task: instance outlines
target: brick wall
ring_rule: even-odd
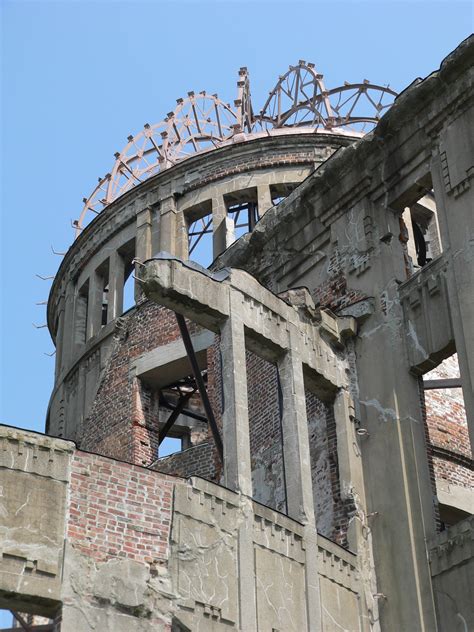
[[[158,442],[158,421],[157,408],[148,387],[130,373],[130,365],[133,360],[148,351],[178,339],[180,335],[173,312],[149,301],[144,301],[121,320],[120,335],[116,339],[114,349],[109,360],[90,414],[84,421],[79,446],[86,450],[91,450],[115,458],[125,460],[147,466],[156,459]],[[190,332],[194,333],[199,329],[194,323],[188,323]]]
[[[348,282],[345,270],[345,257],[341,255],[336,248],[330,258],[327,270],[327,279],[311,292],[315,303],[318,306],[336,311],[366,298],[364,294],[357,290],[351,289]]]
[[[106,561],[112,558],[125,558],[151,565],[167,561],[170,534],[173,488],[175,481],[170,477],[129,464],[112,460],[102,456],[76,451],[72,460],[69,509],[67,528],[67,539],[72,546],[96,561]]]
[[[161,458],[152,466],[154,470],[164,473],[168,473],[185,478],[192,476],[198,476],[212,482],[218,482],[215,458],[215,452],[214,445],[212,441],[206,441],[177,453],[167,456]]]
[[[155,462],[158,452],[159,393],[130,374],[130,365],[133,359],[154,348],[178,339],[179,333],[173,312],[150,302],[142,302],[125,318],[121,333],[109,362],[90,415],[84,424],[81,447],[140,465],[148,466]],[[277,367],[247,350],[246,358],[252,475],[255,499],[279,511],[286,511],[285,487],[277,372]],[[323,535],[345,544],[349,510],[340,501],[335,424],[333,415],[315,397],[308,393],[307,398],[316,512],[318,528]],[[194,475],[220,483],[223,469],[208,428],[207,433],[197,433],[193,447],[159,460],[152,469],[185,477]],[[220,341],[217,335],[214,344],[208,351],[208,393],[219,428],[222,434],[222,383]],[[198,407],[199,396],[195,396],[194,406]],[[190,332],[198,328],[190,322]]]

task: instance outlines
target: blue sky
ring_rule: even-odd
[[[113,164],[113,154],[125,144],[127,135],[163,118],[188,90],[218,92],[225,102],[236,98],[237,70],[244,65],[249,68],[254,103],[262,103],[279,75],[301,58],[315,63],[329,87],[366,78],[401,90],[419,76],[423,77],[437,68],[444,57],[473,30],[473,3],[456,1],[366,2],[226,2],[94,1],[2,1],[2,79],[1,334],[1,422],[42,431],[53,379],[54,359],[46,355],[54,350],[46,329],[35,329],[32,324],[45,324],[45,308],[35,304],[46,300],[51,282],[39,280],[34,274],[54,275],[61,259],[50,250],[66,251],[73,238],[70,222],[79,215],[82,197],[87,196],[97,181]]]

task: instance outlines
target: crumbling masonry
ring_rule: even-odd
[[[190,93],[165,120],[129,138],[112,169],[85,200],[74,241],[54,278],[48,305],[48,324],[56,346],[56,376],[44,435],[0,426],[0,607],[12,609],[25,629],[69,632],[108,631],[261,631],[464,632],[474,627],[472,583],[472,446],[474,435],[474,231],[473,219],[474,131],[472,68],[474,38],[464,41],[432,75],[409,86],[402,94],[365,82],[328,90],[312,64],[301,61],[282,76],[258,116],[253,113],[247,70],[240,71],[235,108],[211,95]],[[160,454],[165,436],[179,440],[181,449],[166,457]]]

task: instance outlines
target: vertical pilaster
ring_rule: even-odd
[[[55,383],[58,379],[58,377],[61,370],[62,362],[62,354],[65,336],[64,333],[65,305],[65,297],[61,296],[58,307],[58,324],[56,334],[56,343],[55,372]]]
[[[362,454],[363,474],[367,511],[362,505],[354,520],[362,519],[377,571],[376,581],[367,592],[366,602],[374,601],[373,593],[383,593],[383,601],[378,600],[380,623],[383,630],[413,629],[422,632],[437,630],[429,567],[426,556],[426,539],[434,535],[435,531],[433,496],[427,459],[417,379],[409,373],[402,343],[404,334],[402,312],[398,291],[399,284],[406,276],[403,245],[399,240],[381,241],[372,254],[370,270],[352,283],[357,289],[376,297],[375,310],[364,323],[354,345],[358,385],[358,416],[363,433],[352,449],[359,448]],[[400,218],[388,208],[378,205],[374,235],[397,234]],[[346,222],[341,221],[336,230],[341,239],[349,239]],[[337,403],[339,423],[347,414],[343,399]],[[360,210],[360,218],[374,211],[368,200]],[[370,579],[370,556],[362,561]],[[342,470],[346,485],[351,472]],[[346,453],[351,446],[340,446]],[[348,464],[356,465],[352,457]],[[402,587],[400,577],[404,578]]]
[[[308,630],[320,630],[322,625],[321,604],[318,571],[318,551],[313,498],[313,492],[305,393],[302,362],[299,350],[300,337],[295,326],[289,322],[289,348],[285,354],[278,362],[278,370],[282,401],[282,435],[286,490],[287,512],[290,517],[304,524],[304,534],[306,561],[305,568],[305,578],[307,601]]]
[[[258,215],[260,219],[273,205],[271,197],[270,187],[267,183],[263,185],[259,185],[257,189],[258,203]]]
[[[171,195],[161,200],[160,204],[159,225],[158,237],[159,251],[168,252],[186,260],[188,251],[187,244],[187,233],[183,213],[178,212],[175,197]]]
[[[87,313],[86,338],[87,339],[91,338],[99,332],[101,328],[103,289],[103,278],[95,271],[90,274],[89,283]]]
[[[464,401],[469,430],[471,448],[474,449],[474,279],[474,231],[472,227],[472,207],[473,201],[472,188],[467,188],[456,197],[451,189],[450,194],[446,189],[446,181],[449,176],[449,162],[445,152],[444,169],[439,154],[434,156],[432,162],[432,175],[441,239],[444,255],[450,263],[447,268],[448,282],[449,304],[455,341],[461,376]],[[462,128],[458,143],[460,147],[463,145]],[[450,126],[450,132],[454,135],[454,126]],[[456,144],[452,138],[448,146]]]
[[[244,326],[239,313],[239,304],[233,292],[230,292],[230,315],[221,327],[221,348],[224,402],[223,421],[224,465],[224,477],[226,487],[248,496],[252,496],[248,408],[246,365],[245,342]]]
[[[229,294],[230,308],[230,315],[221,327],[221,350],[224,403],[222,436],[224,445],[224,482],[225,486],[242,494],[241,503],[245,519],[238,529],[238,544],[240,628],[243,632],[252,632],[257,629],[255,583],[254,547],[252,534],[253,524],[253,515],[251,503],[252,490],[247,389],[245,338],[243,322],[240,316],[241,304],[232,290]]]
[[[123,258],[118,251],[114,251],[111,255],[109,261],[109,281],[108,302],[107,321],[110,322],[122,314],[123,310],[124,275],[124,262]]]
[[[315,525],[309,442],[304,383],[301,359],[299,355],[299,336],[293,325],[289,323],[289,349],[278,363],[278,368],[282,397],[282,421],[283,451],[285,467],[287,510],[290,517],[305,524]]]
[[[135,254],[136,258],[143,262],[152,256],[151,246],[152,226],[152,214],[150,209],[146,208],[137,213],[136,218],[136,241]]]
[[[136,229],[135,252],[135,256],[138,261],[141,262],[151,258],[151,242],[152,236],[151,217],[152,217],[150,208],[146,208],[137,213],[136,218]],[[139,283],[135,282],[134,285],[134,292],[135,304],[139,303],[143,295],[142,290]],[[137,271],[136,269],[139,264],[135,264],[135,274]]]
[[[227,249],[235,240],[234,223],[232,219],[228,217],[224,197],[220,196],[212,199],[212,215],[213,237],[213,257],[214,259]]]
[[[61,361],[59,371],[60,373],[68,368],[72,360],[73,349],[74,345],[74,284],[70,281],[66,284],[64,304],[64,333],[62,346]]]

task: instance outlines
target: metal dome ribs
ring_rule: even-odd
[[[291,66],[279,79],[259,113],[255,114],[252,105],[249,76],[246,68],[240,68],[237,86],[237,98],[232,106],[225,103],[215,94],[189,92],[187,97],[178,99],[176,108],[161,121],[152,125],[146,124],[141,132],[128,137],[125,147],[115,154],[115,162],[111,171],[101,178],[90,196],[86,198],[79,219],[73,222],[77,236],[87,223],[91,215],[98,214],[108,205],[130,189],[159,172],[193,155],[214,149],[231,140],[239,133],[239,140],[246,140],[260,133],[286,128],[311,130],[328,133],[364,133],[371,130],[397,94],[388,87],[371,84],[368,80],[327,90],[323,81],[323,75],[316,71],[314,64],[300,60],[297,66]]]

